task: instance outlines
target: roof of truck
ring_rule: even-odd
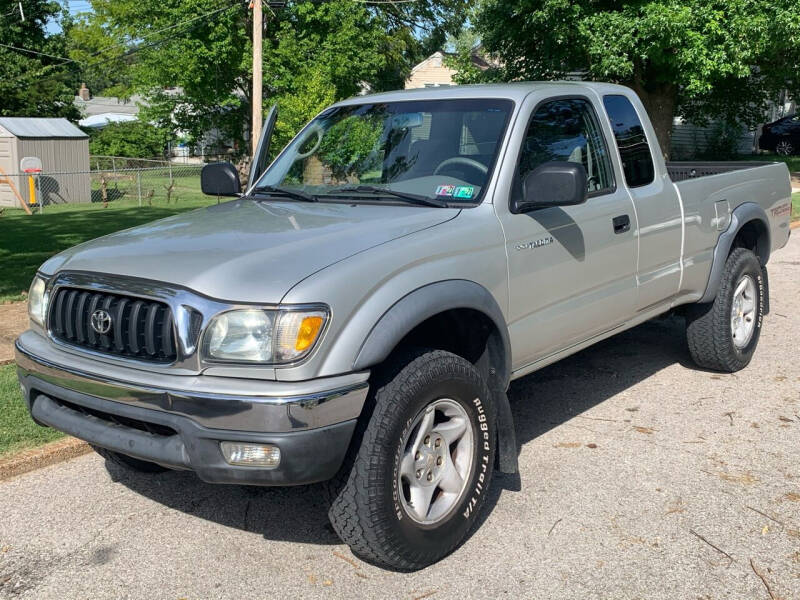
[[[468,98],[506,98],[519,101],[532,92],[546,88],[557,88],[574,87],[576,92],[580,89],[591,89],[601,94],[606,93],[619,93],[623,91],[631,94],[631,89],[620,85],[598,82],[576,81],[524,81],[511,83],[463,85],[429,88],[420,88],[383,92],[350,98],[339,103],[337,105],[359,104],[375,102]]]

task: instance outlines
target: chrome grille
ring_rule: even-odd
[[[173,318],[169,306],[162,302],[116,294],[97,292],[76,288],[58,288],[50,302],[49,328],[54,338],[69,344],[113,355],[160,363],[171,363],[177,359]],[[100,334],[92,327],[92,314],[101,309],[106,311],[111,319],[111,329],[105,334]]]

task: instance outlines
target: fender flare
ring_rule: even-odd
[[[735,239],[744,224],[756,220],[763,224],[766,234],[766,243],[759,243],[759,258],[763,267],[769,259],[771,245],[769,223],[766,213],[762,207],[752,202],[747,202],[738,206],[731,214],[731,221],[728,227],[719,237],[714,250],[711,270],[704,294],[697,303],[705,303],[712,302],[716,297],[720,284],[725,264]]]
[[[492,320],[499,332],[503,342],[505,368],[500,375],[504,384],[508,385],[511,369],[511,348],[505,319],[495,299],[487,289],[474,282],[466,280],[448,280],[426,285],[413,291],[399,300],[380,317],[367,336],[360,349],[353,366],[354,371],[364,370],[385,360],[398,343],[415,327],[432,316],[453,309],[473,309],[486,315]]]
[[[470,280],[447,280],[426,285],[413,291],[399,300],[380,317],[366,337],[354,361],[353,370],[360,371],[381,363],[413,328],[434,315],[453,309],[472,309],[485,315],[494,323],[502,345],[502,367],[492,372],[488,383],[496,404],[498,431],[498,468],[502,473],[515,473],[518,469],[517,447],[513,419],[506,391],[510,382],[511,370],[511,346],[505,318],[496,300],[486,288]]]

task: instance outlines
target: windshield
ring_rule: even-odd
[[[370,201],[398,201],[395,192],[454,202],[477,203],[490,176],[512,107],[511,100],[485,99],[457,99],[363,104],[331,108],[314,119],[274,162],[255,187],[254,191],[278,187],[295,189],[325,200],[335,200],[337,195],[351,199],[367,193]]]

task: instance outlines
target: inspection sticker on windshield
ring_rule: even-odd
[[[455,188],[453,195],[456,198],[463,198],[468,199],[473,197],[474,191],[474,186],[460,186]]]
[[[436,190],[436,196],[453,196],[457,186],[451,185],[439,185]]]

